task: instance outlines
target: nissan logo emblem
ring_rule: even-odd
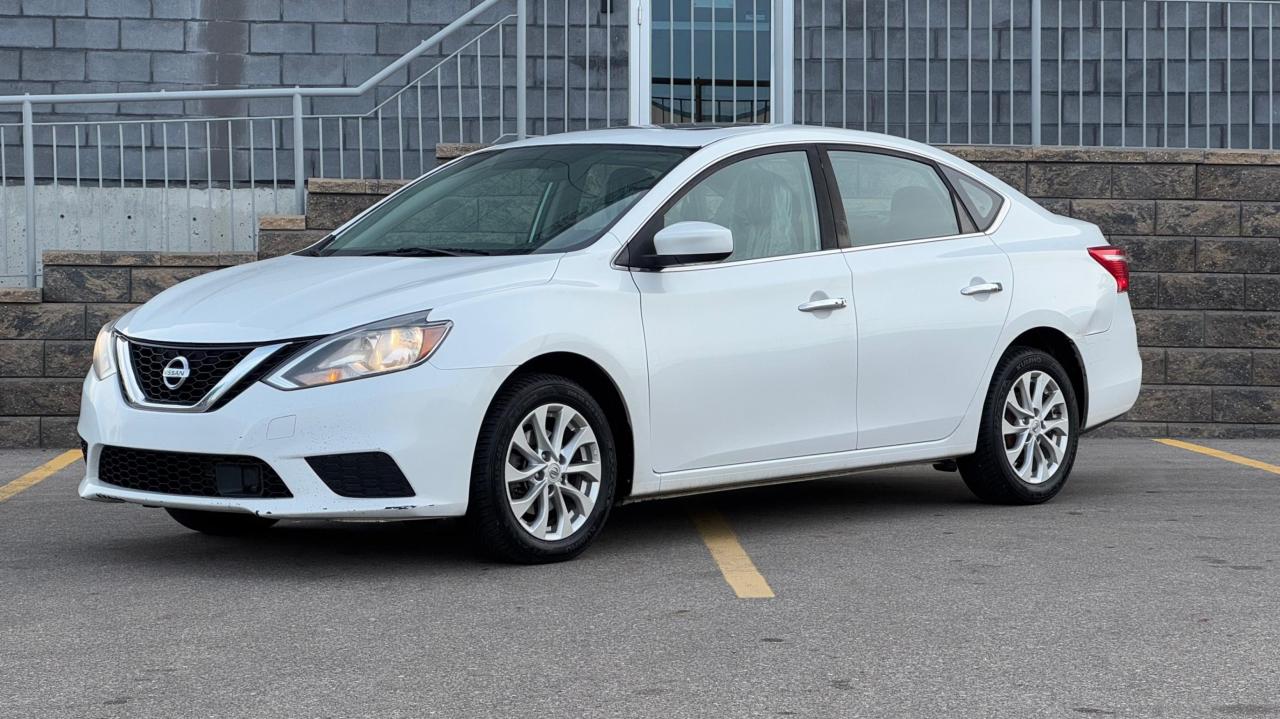
[[[177,356],[168,362],[164,367],[161,374],[165,387],[171,390],[176,390],[183,384],[190,375],[189,361],[183,356]]]

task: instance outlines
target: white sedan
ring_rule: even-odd
[[[186,527],[214,534],[259,531],[280,519],[467,517],[481,547],[508,561],[537,562],[570,558],[588,546],[619,502],[816,477],[908,462],[954,468],[981,500],[1013,504],[1042,503],[1063,489],[1081,433],[1128,411],[1138,395],[1141,367],[1128,296],[1127,259],[1090,224],[1052,214],[980,169],[930,146],[878,134],[800,127],[741,127],[705,129],[632,128],[557,135],[490,148],[447,164],[402,189],[303,252],[203,275],[168,290],[100,331],[78,425],[88,456],[83,498],[163,507]]]

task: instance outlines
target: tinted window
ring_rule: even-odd
[[[663,227],[682,221],[708,221],[729,228],[733,233],[734,253],[724,261],[746,260],[815,251],[821,248],[817,209],[807,154],[804,150],[755,156],[735,162],[714,172],[698,182],[663,215]]]
[[[557,252],[584,246],[597,238],[663,176],[691,153],[681,148],[616,145],[551,145],[494,151],[465,158],[396,195],[319,249],[318,254],[355,255],[392,253],[526,254],[536,252]]]
[[[944,171],[959,194],[980,230],[984,231],[990,227],[998,215],[1003,203],[1003,198],[992,190],[964,174],[946,167]]]
[[[952,195],[932,165],[913,160],[875,153],[850,151],[831,151],[830,156],[847,220],[850,240],[854,247],[955,235],[960,232]]]

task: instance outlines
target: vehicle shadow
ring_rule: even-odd
[[[204,575],[212,571],[259,574],[311,572],[347,576],[383,576],[392,571],[414,572],[466,567],[486,571],[497,568],[518,569],[487,560],[476,552],[464,520],[373,522],[284,521],[265,533],[246,537],[208,537],[181,528],[165,519],[163,524],[147,524],[146,530],[113,535],[96,546],[109,560]],[[688,515],[711,508],[754,528],[791,525],[798,519],[813,523],[905,520],[939,514],[992,511],[972,497],[956,474],[940,473],[924,466],[859,473],[837,478],[774,485],[692,496],[639,502],[615,508],[603,533],[582,559],[645,562],[647,557],[663,557],[675,546],[696,546],[696,535]]]

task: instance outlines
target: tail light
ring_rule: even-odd
[[[1117,292],[1122,293],[1127,292],[1129,285],[1129,272],[1127,255],[1122,247],[1111,246],[1088,248],[1089,255],[1114,277],[1117,285]]]

